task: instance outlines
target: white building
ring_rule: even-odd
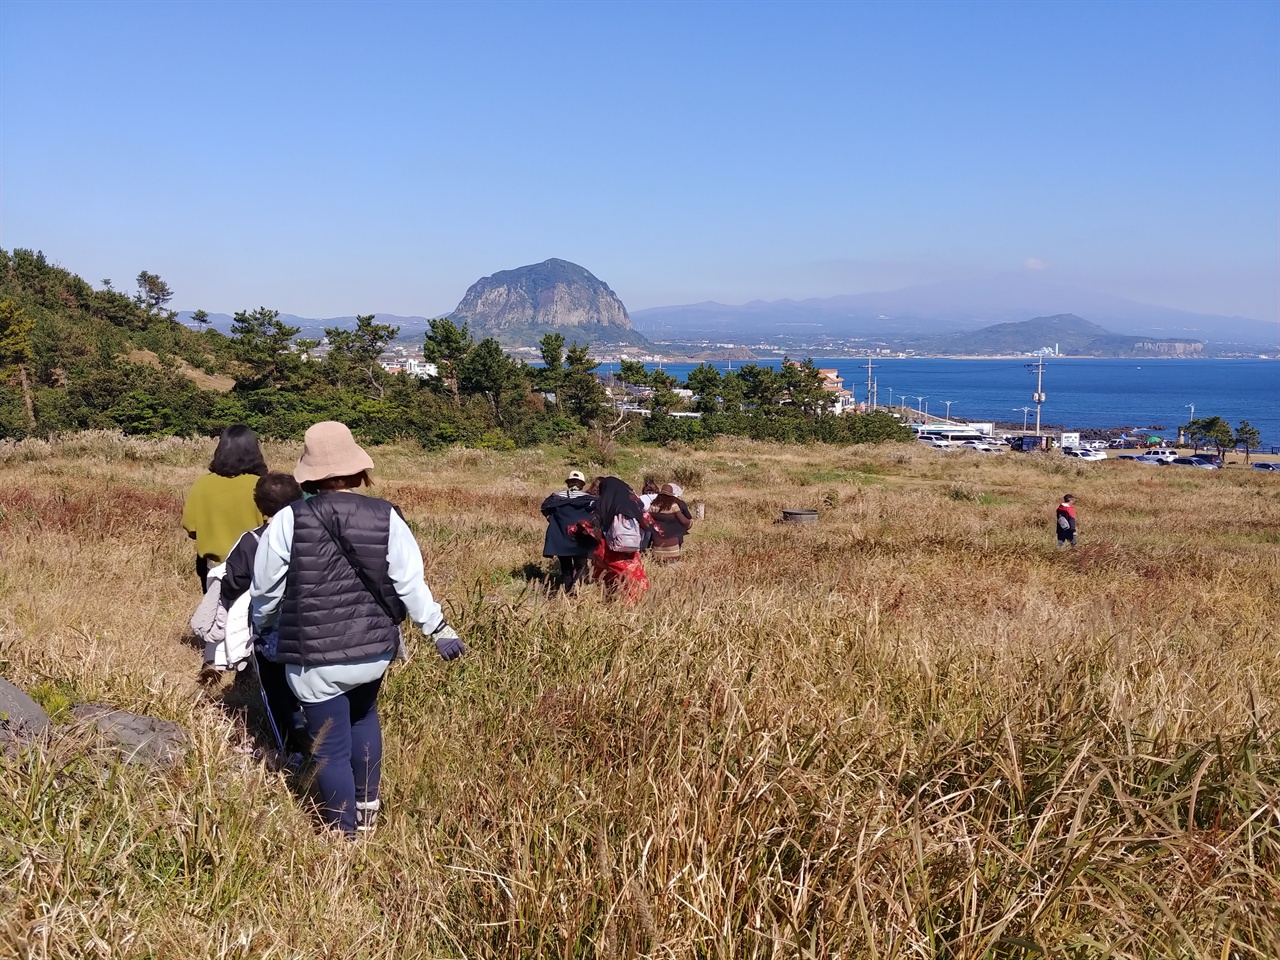
[[[404,363],[404,369],[406,373],[422,378],[430,378],[439,376],[437,364],[427,362],[422,359],[410,357],[406,359]]]

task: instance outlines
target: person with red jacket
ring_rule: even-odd
[[[1077,519],[1074,504],[1074,497],[1070,494],[1065,494],[1057,508],[1055,525],[1057,537],[1057,544],[1059,548],[1069,544],[1073,549],[1076,545],[1077,525]]]

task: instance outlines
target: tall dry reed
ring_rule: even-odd
[[[464,662],[445,666],[424,645],[385,684],[384,820],[374,840],[348,846],[321,834],[288,781],[246,752],[241,691],[201,692],[185,624],[198,597],[189,544],[176,528],[183,495],[210,452],[180,440],[155,445],[101,435],[0,451],[0,672],[52,700],[105,702],[181,721],[194,738],[191,758],[170,773],[101,764],[78,734],[0,761],[0,940],[5,952],[34,957],[1022,957],[1266,957],[1280,955],[1279,482],[1272,476],[938,453],[905,446],[823,449],[721,441],[705,450],[620,451],[620,473],[680,475],[707,510],[679,567],[652,569],[652,593],[630,609],[590,589],[571,599],[545,592],[538,503],[564,476],[567,453],[377,450],[378,492],[401,504],[426,554],[428,579],[472,648]],[[1049,523],[1058,495],[1078,495],[1081,547],[1057,552]],[[816,530],[776,525],[781,508],[821,506]],[[268,457],[286,467],[298,451],[281,445]]]

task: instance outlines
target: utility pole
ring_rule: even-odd
[[[1039,435],[1041,431],[1041,405],[1045,401],[1046,397],[1042,389],[1043,363],[1043,354],[1039,359],[1037,366],[1037,387],[1036,391],[1033,395],[1033,400],[1036,406],[1037,415],[1036,424],[1036,434]]]
[[[869,353],[867,364],[867,408],[869,413],[872,408],[872,401],[873,387],[872,372],[873,368],[872,363],[872,358]]]

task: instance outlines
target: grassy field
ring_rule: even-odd
[[[610,473],[675,475],[706,509],[679,567],[651,570],[652,592],[633,608],[591,590],[571,600],[544,592],[539,503],[571,465],[564,451],[375,450],[380,494],[402,505],[426,556],[428,580],[472,649],[464,661],[445,665],[425,646],[389,676],[382,702],[387,748],[381,829],[372,840],[348,845],[321,834],[287,780],[248,753],[238,689],[201,692],[186,623],[198,598],[190,545],[177,525],[185,490],[203,470],[210,444],[92,436],[0,446],[0,671],[53,708],[94,700],[179,721],[193,736],[191,757],[169,773],[93,762],[76,736],[0,760],[0,956],[204,958],[583,957],[1278,957],[1280,942],[1280,476],[1232,467],[1220,472],[931,451],[907,444],[865,448],[786,447],[723,439],[707,449],[623,450]],[[1050,524],[1061,493],[1078,496],[1080,549],[1057,552]],[[816,529],[776,525],[782,507],[819,507]],[[269,447],[272,466],[291,467],[297,447]]]

